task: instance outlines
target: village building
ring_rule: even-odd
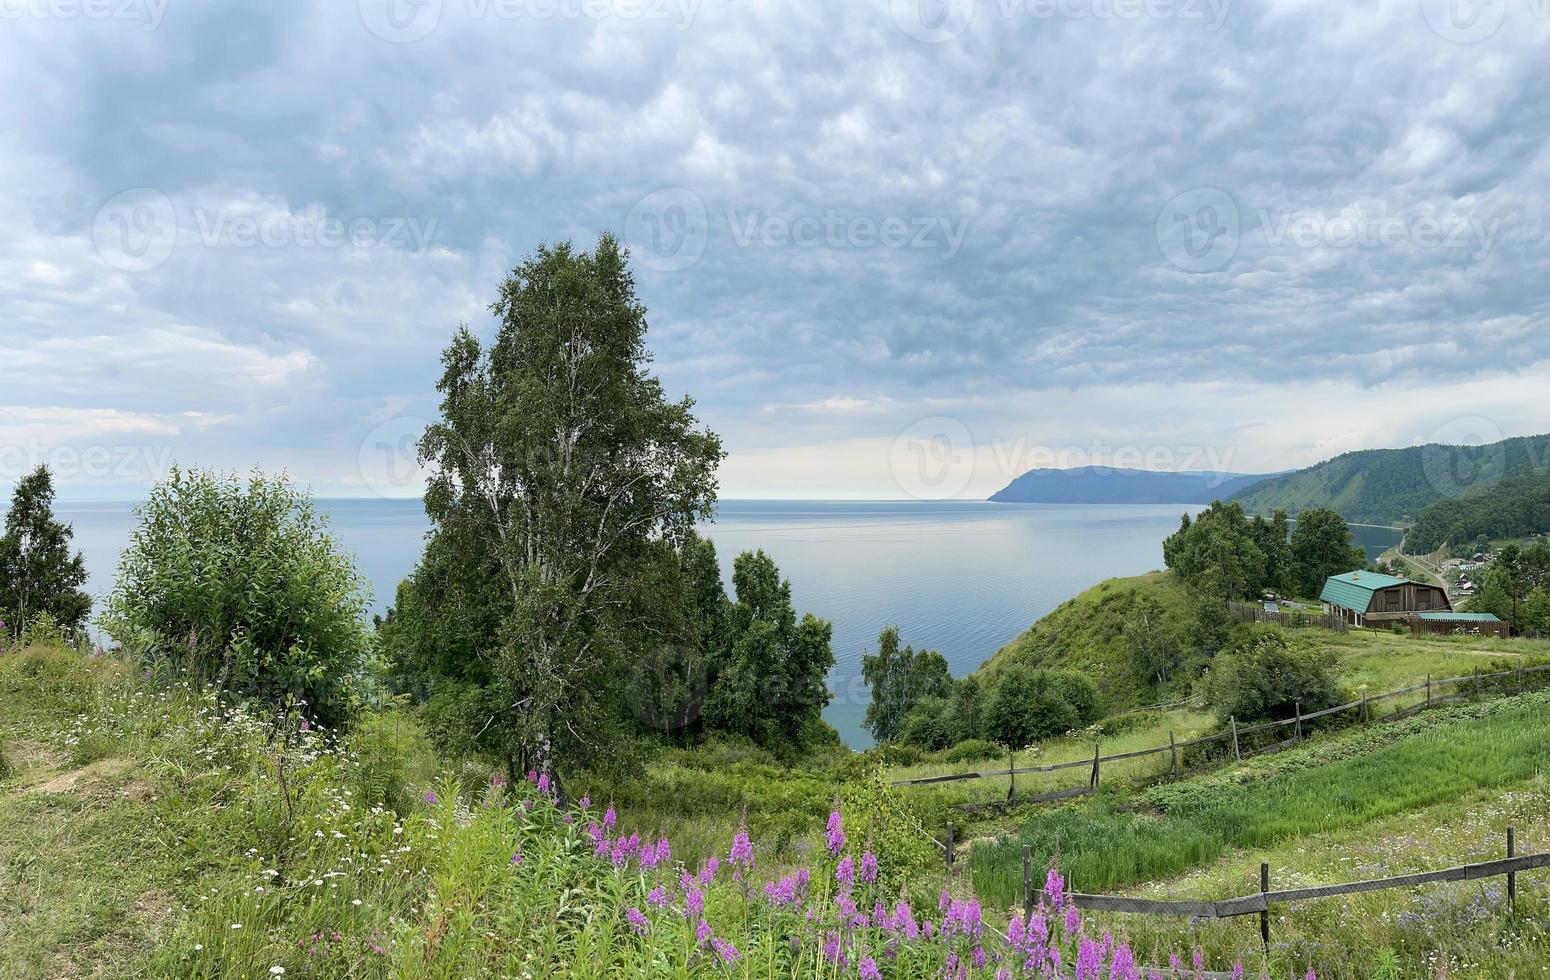
[[[1329,613],[1339,616],[1355,626],[1391,623],[1397,621],[1407,622],[1420,613],[1439,612],[1452,612],[1453,608],[1445,588],[1394,576],[1362,571],[1354,571],[1328,577],[1320,597]]]

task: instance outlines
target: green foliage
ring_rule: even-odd
[[[955,727],[949,717],[949,700],[939,697],[925,697],[920,700],[905,717],[898,734],[899,743],[927,750],[939,750],[949,747],[955,740]]]
[[[1143,595],[1124,627],[1124,641],[1131,667],[1139,678],[1146,678],[1160,687],[1165,686],[1182,661],[1183,649],[1176,629],[1167,617],[1161,604],[1153,596]]]
[[[41,466],[17,484],[0,539],[0,633],[18,634],[43,613],[68,633],[82,628],[91,610],[92,598],[80,589],[87,577],[83,556],[70,553],[71,528],[53,519],[52,507],[55,493],[49,469]]]
[[[3,745],[0,745],[0,783],[2,783],[11,777],[14,773],[14,768],[4,750]]]
[[[1542,472],[1550,456],[1550,435],[1513,438],[1484,446],[1451,446],[1433,445],[1350,452],[1299,471],[1261,481],[1235,493],[1232,498],[1252,512],[1268,513],[1281,508],[1295,516],[1315,507],[1330,508],[1352,522],[1390,525],[1419,520],[1419,514],[1437,501],[1533,471]]]
[[[1475,608],[1480,611],[1493,613],[1521,632],[1532,631],[1541,633],[1545,630],[1547,607],[1542,597],[1536,600],[1533,593],[1550,589],[1550,546],[1542,542],[1526,549],[1511,544],[1503,547],[1481,583],[1480,592]]]
[[[155,486],[138,512],[140,522],[125,553],[103,623],[110,634],[145,660],[237,694],[279,704],[293,698],[305,703],[309,714],[331,726],[351,708],[352,684],[366,651],[364,582],[315,510],[310,496],[284,479],[254,475],[246,481],[209,472],[174,470],[167,482]]]
[[[1470,544],[1479,539],[1500,539],[1524,537],[1532,533],[1550,531],[1550,476],[1541,469],[1486,484],[1459,496],[1433,503],[1421,511],[1406,534],[1406,548],[1414,554],[1429,554],[1447,544]]]
[[[1240,504],[1217,501],[1192,518],[1187,514],[1181,518],[1180,529],[1163,542],[1164,562],[1187,584],[1199,591],[1227,598],[1255,597],[1279,578],[1281,573],[1269,566],[1269,559],[1257,540],[1261,532],[1250,524]]]
[[[871,689],[871,701],[868,706],[864,724],[878,742],[889,742],[898,738],[907,715],[923,698],[947,696],[952,688],[952,679],[946,659],[937,651],[923,650],[918,653],[906,645],[901,651],[898,628],[889,626],[880,633],[877,654],[865,654],[862,659],[862,676]]]
[[[649,369],[645,314],[619,242],[605,234],[590,254],[565,243],[541,247],[504,279],[492,311],[499,322],[494,342],[485,348],[465,327],[458,330],[443,356],[441,417],[422,438],[421,454],[436,470],[424,502],[433,527],[426,557],[412,579],[412,613],[405,611],[387,646],[406,687],[426,697],[448,679],[479,688],[492,711],[461,737],[510,767],[555,771],[557,760],[594,765],[623,765],[614,750],[635,723],[628,706],[635,650],[686,641],[677,633],[682,605],[646,593],[655,578],[642,569],[661,566],[657,543],[679,547],[699,520],[710,516],[716,489],[714,472],[723,455],[719,438],[698,426],[691,399],[670,402]],[[471,606],[487,631],[445,624]],[[749,655],[762,657],[773,649],[768,635],[749,639]],[[450,585],[433,582],[438,568],[453,569]]]
[[[966,739],[937,754],[937,761],[948,763],[962,763],[982,761],[988,759],[1003,758],[1006,754],[1006,749],[1001,745],[982,739]]]
[[[1220,722],[1235,717],[1240,723],[1292,717],[1298,704],[1304,713],[1320,710],[1340,702],[1334,675],[1335,663],[1331,655],[1289,640],[1285,632],[1278,627],[1244,626],[1230,646],[1217,656],[1206,679],[1207,697]]]
[[[1354,536],[1344,518],[1332,510],[1315,508],[1299,514],[1291,539],[1291,554],[1295,562],[1295,578],[1300,594],[1311,597],[1318,596],[1329,576],[1366,567],[1366,552],[1354,543]]]
[[[353,796],[359,805],[384,807],[406,816],[433,784],[439,768],[439,762],[429,739],[413,715],[399,705],[386,710],[365,713],[355,720],[345,743],[353,774]]]
[[[1041,739],[1084,727],[1097,717],[1097,687],[1087,678],[1074,672],[1049,670],[1027,667],[1014,667],[1001,672],[996,676],[985,700],[981,730],[986,737],[1006,746],[1022,747]]]
[[[781,578],[774,561],[762,550],[740,554],[734,561],[733,581],[736,599],[726,611],[726,651],[716,662],[704,714],[707,725],[720,732],[748,736],[765,746],[797,742],[818,722],[830,696],[825,681],[834,661],[831,624],[808,613],[798,622],[792,602],[790,582]]]

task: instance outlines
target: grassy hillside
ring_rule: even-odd
[[[1530,533],[1550,530],[1550,474],[1527,473],[1478,488],[1458,497],[1437,502],[1424,509],[1407,533],[1405,545],[1411,553],[1428,554],[1447,544],[1468,544],[1482,535],[1490,541],[1525,537]]]
[[[1483,446],[1425,446],[1350,452],[1321,463],[1251,485],[1233,495],[1251,513],[1269,514],[1282,508],[1292,515],[1315,506],[1333,508],[1349,521],[1360,523],[1394,524],[1414,522],[1426,507],[1476,486],[1543,468],[1550,462],[1550,435],[1514,438]]]
[[[1182,585],[1171,572],[1154,572],[1139,576],[1106,580],[1060,605],[987,660],[979,671],[990,675],[1008,664],[1025,663],[1078,670],[1094,678],[1109,710],[1119,710],[1136,704],[1140,694],[1126,664],[1126,652],[1123,637],[1123,628],[1140,596],[1149,596],[1158,601],[1171,621],[1182,626],[1188,615],[1188,598]]]

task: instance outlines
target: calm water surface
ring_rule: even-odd
[[[833,622],[836,665],[830,679],[835,697],[825,715],[851,746],[871,742],[860,726],[870,694],[860,680],[860,660],[884,626],[898,625],[907,644],[941,650],[957,676],[968,673],[1022,630],[1069,597],[1107,577],[1138,574],[1161,566],[1161,540],[1177,527],[1180,513],[1201,508],[1185,505],[1051,505],[974,502],[848,502],[724,501],[705,532],[714,540],[729,584],[732,560],[739,552],[763,547],[790,580],[798,612],[812,612]],[[360,569],[374,588],[373,611],[382,612],[419,556],[428,524],[419,500],[320,500],[341,542],[356,553]],[[113,572],[133,526],[132,503],[61,503],[57,513],[74,525],[76,545],[84,552],[91,577],[88,589],[101,598],[111,587]],[[1359,527],[1358,535],[1373,555],[1397,541],[1396,532]]]

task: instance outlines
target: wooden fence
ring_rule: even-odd
[[[1298,609],[1280,610],[1273,612],[1260,605],[1231,601],[1227,603],[1229,611],[1244,621],[1265,624],[1278,624],[1292,626],[1314,626],[1344,633],[1350,629],[1350,625],[1345,618],[1337,614],[1325,613],[1313,613]]]
[[[1361,881],[1271,891],[1269,864],[1261,863],[1259,892],[1222,900],[1160,900],[1069,892],[1062,898],[1082,909],[1102,912],[1180,916],[1202,919],[1221,919],[1258,914],[1262,942],[1268,947],[1270,940],[1269,910],[1274,905],[1294,905],[1328,898],[1381,890],[1415,887],[1440,882],[1477,880],[1505,876],[1509,910],[1515,906],[1518,873],[1550,866],[1550,852],[1517,856],[1514,827],[1506,828],[1506,858],[1455,866],[1450,868]],[[1031,847],[1023,845],[1023,915],[1032,915],[1036,900],[1049,894],[1042,888],[1035,887]],[[952,825],[948,823],[947,868],[952,875]]]
[[[1305,723],[1347,712],[1356,712],[1359,722],[1371,722],[1373,704],[1424,692],[1424,698],[1413,705],[1384,715],[1385,720],[1397,719],[1438,705],[1480,695],[1486,682],[1513,680],[1502,685],[1507,693],[1520,693],[1525,690],[1530,676],[1550,671],[1550,664],[1483,674],[1479,673],[1435,680],[1430,677],[1423,683],[1375,695],[1305,714],[1298,708],[1292,718],[1241,727],[1231,718],[1227,731],[1177,742],[1170,731],[1168,744],[1106,756],[1101,754],[1101,742],[1095,743],[1093,758],[1053,764],[977,771],[893,781],[895,787],[919,786],[1009,776],[1013,782],[1006,800],[962,805],[955,808],[966,813],[1020,803],[1051,802],[1094,793],[1100,785],[1103,764],[1169,753],[1169,772],[1179,772],[1181,750],[1218,742],[1230,742],[1234,759],[1282,751],[1303,739]],[[1090,769],[1088,785],[1019,798],[1016,793],[1016,776],[1054,772],[1080,768]],[[1291,736],[1245,752],[1242,740],[1247,736],[1291,727]],[[1452,687],[1452,693],[1442,694],[1440,690]]]

